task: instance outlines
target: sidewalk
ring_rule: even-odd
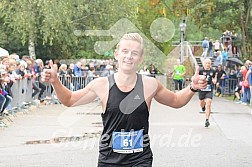
[[[252,138],[251,134],[252,128],[252,117],[249,107],[237,104],[226,100],[222,98],[214,98],[213,105],[213,112],[210,122],[211,124],[209,128],[204,128],[204,122],[205,118],[204,114],[200,114],[199,102],[196,94],[191,101],[184,107],[180,109],[173,109],[169,107],[161,105],[154,101],[151,107],[150,120],[150,130],[151,144],[154,156],[153,167],[214,167],[218,166],[227,167],[235,167],[239,166],[248,167],[252,167],[251,157],[252,159]],[[101,117],[101,107],[96,101],[87,105],[71,108],[67,108],[61,105],[48,105],[40,107],[38,111],[32,111],[15,119],[9,127],[0,129],[0,167],[41,167],[92,167],[97,166],[98,148],[99,134],[102,130]]]

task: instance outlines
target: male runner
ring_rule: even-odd
[[[101,77],[93,80],[83,89],[73,92],[63,86],[59,80],[55,69],[45,69],[42,75],[42,80],[46,82],[52,83],[54,89],[60,101],[67,106],[75,106],[90,103],[98,97],[101,99],[101,104],[103,109],[102,118],[103,124],[104,126],[99,147],[99,152],[98,167],[111,167],[126,166],[130,167],[134,166],[151,167],[153,159],[148,132],[149,128],[149,115],[151,103],[153,98],[160,103],[175,108],[179,108],[187,104],[194,94],[198,89],[204,89],[206,86],[206,77],[202,75],[199,75],[199,67],[192,79],[191,85],[176,93],[173,92],[164,87],[156,78],[138,74],[136,72],[143,59],[143,38],[137,33],[129,33],[124,35],[118,44],[114,55],[119,64],[118,71],[114,74],[107,77]]]

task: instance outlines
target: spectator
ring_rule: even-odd
[[[222,50],[222,66],[225,67],[226,67],[227,63],[228,55],[227,48],[224,48],[223,52]]]
[[[206,58],[207,56],[207,54],[209,46],[209,42],[207,37],[206,36],[202,42],[203,53],[202,53],[201,57]]]
[[[59,76],[63,85],[67,87],[70,87],[68,86],[67,77],[67,65],[65,64],[61,64],[59,68]]]
[[[89,65],[89,69],[87,73],[87,77],[86,82],[87,80],[86,84],[87,84],[93,80],[94,79],[98,77],[99,77],[98,73],[96,72],[95,67],[93,62],[90,62]]]
[[[81,79],[85,79],[80,77],[84,77],[83,76],[81,65],[81,62],[79,61],[75,64],[74,69],[74,81],[73,83],[75,87],[75,90],[77,90],[81,89]]]
[[[150,71],[148,69],[146,65],[143,67],[144,68],[140,70],[139,73],[140,74],[144,75],[148,75],[149,76],[150,75]]]
[[[217,56],[214,62],[214,67],[219,67],[217,66],[222,65],[222,55],[220,51],[218,51],[217,50],[216,55]]]
[[[213,57],[213,40],[211,38],[209,41],[209,48],[208,49],[210,58],[211,57]]]
[[[237,84],[234,91],[234,95],[233,102],[237,97],[239,103],[240,100],[241,102],[241,97],[242,85],[242,81],[238,80]]]
[[[61,64],[59,60],[57,59],[54,60],[55,67],[57,64],[57,70],[61,65]]]
[[[9,67],[9,68],[8,72],[11,79],[15,84],[16,80],[22,79],[21,78],[21,76],[16,73],[16,64],[11,63]]]
[[[40,59],[36,59],[34,67],[35,77],[36,75],[38,83],[40,90],[40,92],[38,96],[38,100],[40,100],[40,102],[44,102],[44,99],[42,99],[42,96],[45,90],[46,90],[46,86],[40,81],[41,75],[41,73],[43,69],[44,65],[43,66],[43,61]]]
[[[4,57],[2,60],[2,65],[6,66],[5,67],[5,70],[7,70],[7,72],[10,64],[10,58],[8,57]]]
[[[82,75],[82,71],[81,66],[82,68],[81,63],[82,62],[77,62],[74,67],[74,76],[76,77],[80,77],[84,76]]]
[[[245,77],[245,82],[248,82],[250,86],[250,105],[252,109],[252,62],[248,60],[246,62],[248,65],[248,70]],[[252,115],[252,112],[251,113]]]
[[[72,76],[70,77],[74,77],[74,65],[75,64],[71,63],[68,68],[67,71],[67,75]]]
[[[215,52],[221,51],[220,50],[220,44],[219,40],[216,40],[214,44],[213,42],[213,44]]]
[[[74,65],[75,64],[71,63],[68,68],[67,71],[67,77],[68,75],[67,80],[69,81],[67,81],[69,84],[68,90],[69,88],[71,91],[75,91],[73,90],[75,89],[73,83],[74,78],[73,80],[74,76]]]
[[[158,73],[157,69],[156,69],[155,65],[151,64],[150,71],[151,76],[155,78],[155,77]]]
[[[87,72],[89,69],[86,64],[86,59],[82,59],[80,60],[81,66],[82,76],[85,78],[87,76]]]
[[[16,73],[22,77],[23,79],[27,73],[26,69],[27,67],[27,63],[25,61],[21,61],[19,66],[17,70],[16,69]]]
[[[11,87],[13,83],[10,79],[6,70],[7,69],[1,68],[4,67],[3,65],[0,69],[1,80],[0,87],[0,94],[5,98],[4,100],[1,96],[0,101],[1,99],[0,104],[1,108],[0,112],[0,116],[3,116],[3,114],[8,114],[7,110],[6,112],[5,110],[11,102],[12,101],[12,97],[10,96],[12,96]]]
[[[67,65],[65,64],[61,64],[59,68],[59,76],[66,76],[67,74]]]
[[[225,75],[226,77],[226,72],[222,69],[222,65],[220,65],[222,64],[218,65],[218,67],[216,71],[217,76],[216,89],[216,94],[214,95],[221,97],[222,97],[222,88],[224,85],[223,86]]]
[[[114,73],[113,68],[114,67],[108,64],[107,66],[106,64],[106,68],[101,72],[101,77],[105,77],[110,75]]]
[[[174,81],[175,87],[175,91],[177,92],[178,90],[182,90],[184,79],[184,75],[185,77],[186,70],[184,65],[181,65],[180,60],[181,59],[177,59],[177,63],[178,64],[174,65],[172,76],[172,77]]]
[[[6,126],[1,120],[3,119],[4,113],[2,111],[4,107],[5,101],[6,103],[6,98],[5,98],[3,94],[2,96],[2,89],[0,89],[0,128],[2,126]]]
[[[249,104],[250,98],[250,87],[248,82],[246,80],[245,82],[246,75],[248,71],[248,67],[249,65],[246,61],[244,68],[241,68],[241,70],[243,78],[243,85],[242,83],[243,88],[242,86],[243,91],[243,95],[241,100],[241,104],[245,105]]]
[[[35,101],[34,97],[42,90],[40,89],[38,84],[36,84],[36,74],[34,70],[34,60],[29,58],[26,59],[27,65],[27,72],[29,76],[28,78],[31,79],[32,85],[32,97]]]

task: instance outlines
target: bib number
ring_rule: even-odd
[[[207,87],[206,88],[201,90],[202,91],[211,91],[212,89],[211,90],[211,85],[207,85]]]
[[[180,72],[179,69],[178,71],[177,69],[176,74],[178,74],[179,76]]]
[[[139,130],[137,131],[133,131],[127,132],[121,131],[123,132],[113,132],[112,135],[112,147],[114,152],[128,154],[126,153],[131,153],[142,152],[143,150],[143,130]]]

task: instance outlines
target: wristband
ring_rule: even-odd
[[[190,86],[190,90],[193,92],[198,92],[198,90],[193,89],[192,84],[191,82]]]

